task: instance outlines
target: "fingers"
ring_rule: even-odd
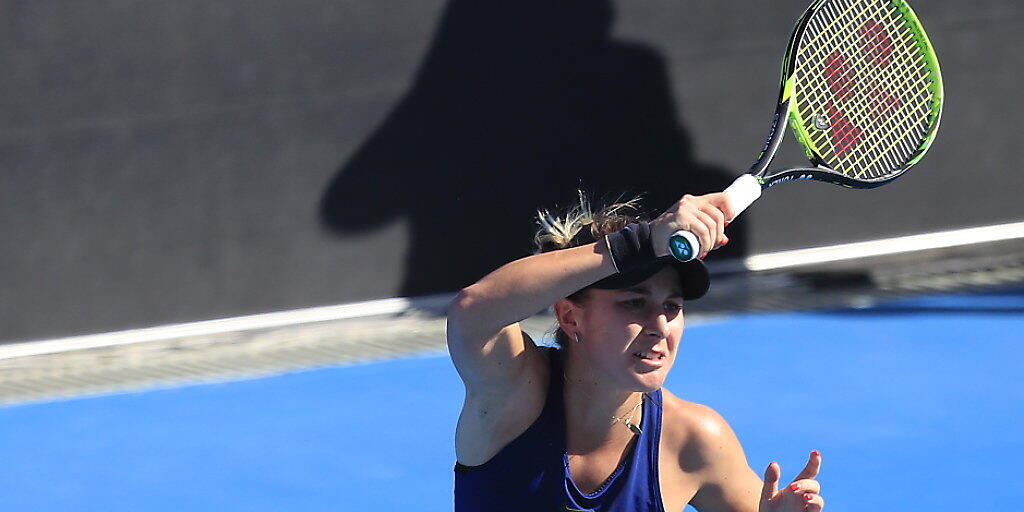
[[[779,504],[785,504],[785,507],[792,507],[795,503],[798,508],[802,504],[804,512],[820,512],[824,506],[824,498],[819,494],[821,487],[818,481],[808,478],[800,478],[791,483],[781,494],[778,490],[778,483],[781,476],[781,469],[777,462],[770,462],[764,474],[764,482],[761,495],[762,504],[772,502]],[[812,455],[820,467],[820,455],[816,450]],[[796,510],[796,508],[786,508],[786,510]]]
[[[794,482],[788,486],[788,492],[786,492],[778,498],[785,502],[796,504],[804,504],[804,511],[813,510],[821,510],[824,506],[824,500],[820,495],[820,485],[816,480],[802,479]]]
[[[811,452],[807,463],[803,469],[794,480],[808,479],[812,479],[816,478],[820,470],[821,464],[821,454],[816,450]]]
[[[809,479],[801,479],[795,481],[790,484],[789,489],[795,492],[799,492],[815,494],[820,493],[821,488],[820,483],[815,480]]]
[[[692,231],[697,235],[700,240],[700,251],[699,258],[703,258],[710,251],[717,247],[718,239],[718,228],[715,224],[713,217],[698,209],[691,212],[700,225],[698,229]],[[690,225],[695,226],[697,222]]]
[[[785,508],[785,507],[802,506],[805,512],[820,512],[824,506],[824,498],[819,494],[821,490],[820,483],[814,479],[820,470],[821,458],[820,452],[816,450],[811,453],[808,463],[800,474],[782,493],[778,493],[778,482],[781,476],[781,469],[777,463],[773,462],[768,465],[764,475],[764,483],[761,495],[762,504],[773,501],[777,504],[784,504],[784,510],[796,510],[796,508]]]
[[[776,462],[771,462],[766,468],[761,496],[761,501],[764,502],[771,501],[778,491],[778,484],[781,474],[781,469]]]
[[[697,235],[700,240],[701,248],[701,254],[697,257],[704,257],[710,251],[719,247],[724,244],[725,213],[715,206],[703,196],[685,195],[680,202],[680,207],[679,221],[688,226],[690,231]]]
[[[735,219],[736,215],[731,204],[728,199],[728,196],[724,193],[713,193],[702,196],[717,209],[723,212],[725,221],[730,222]]]
[[[724,245],[729,239],[724,233],[728,213],[717,205],[728,205],[723,193],[700,196],[685,195],[663,214],[651,222],[652,236],[655,240],[663,240],[667,243],[656,243],[655,254],[660,257],[668,254],[668,238],[677,231],[681,230],[693,233],[697,237],[701,252],[697,256],[703,258],[707,253]]]
[[[709,216],[713,218],[716,238],[715,244],[713,248],[717,249],[727,242],[724,232],[725,226],[725,214],[718,208],[713,205],[709,202],[707,202],[700,205],[701,211]]]
[[[804,495],[804,501],[806,502],[805,511],[808,512],[820,512],[824,507],[825,503],[823,497],[817,494],[808,494],[810,493]]]
[[[821,489],[820,484],[815,479],[820,471],[821,463],[821,454],[816,449],[810,453],[808,461],[804,468],[791,485],[789,488],[795,492],[802,493],[802,497],[806,504],[805,511],[819,512],[824,506],[824,500],[819,494]]]

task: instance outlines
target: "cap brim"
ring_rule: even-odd
[[[684,300],[694,300],[703,297],[707,292],[710,286],[710,278],[707,268],[702,261],[696,259],[683,263],[669,256],[666,256],[655,260],[640,268],[624,274],[615,274],[590,285],[591,288],[606,289],[622,289],[641,283],[669,265],[676,269],[679,275]]]

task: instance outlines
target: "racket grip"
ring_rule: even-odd
[[[760,197],[762,189],[760,183],[757,178],[750,174],[744,174],[735,180],[724,192],[727,201],[733,214],[733,218],[727,220],[731,221]],[[670,254],[681,262],[686,262],[694,259],[702,252],[698,237],[692,232],[681,230],[674,233],[669,239],[668,245]]]

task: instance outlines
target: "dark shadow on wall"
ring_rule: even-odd
[[[452,0],[446,7],[440,27],[413,86],[391,114],[336,175],[322,199],[321,218],[330,230],[342,235],[375,229],[399,216],[409,217],[413,231],[400,296],[413,296],[457,290],[507,262],[530,253],[536,210],[571,206],[578,187],[590,192],[596,203],[644,192],[645,213],[657,214],[684,193],[702,193],[724,189],[737,174],[695,162],[687,135],[677,117],[664,59],[650,46],[611,39],[612,3],[594,0],[493,2]],[[740,256],[743,227],[740,222],[729,227],[732,243],[715,257]]]

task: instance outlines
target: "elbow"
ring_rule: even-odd
[[[487,294],[486,290],[477,283],[459,291],[449,304],[447,312],[447,324],[449,334],[456,333],[464,335],[475,332],[486,331],[495,326],[495,332],[501,327],[495,317],[494,312],[495,306],[493,298]]]
[[[476,311],[480,298],[471,286],[459,291],[449,304],[446,314],[446,328],[447,340],[450,351],[456,340],[463,340],[467,338],[467,331],[471,331],[475,323],[479,321]]]
[[[447,315],[449,323],[458,322],[470,313],[478,299],[472,285],[459,291],[449,304],[447,310]]]

